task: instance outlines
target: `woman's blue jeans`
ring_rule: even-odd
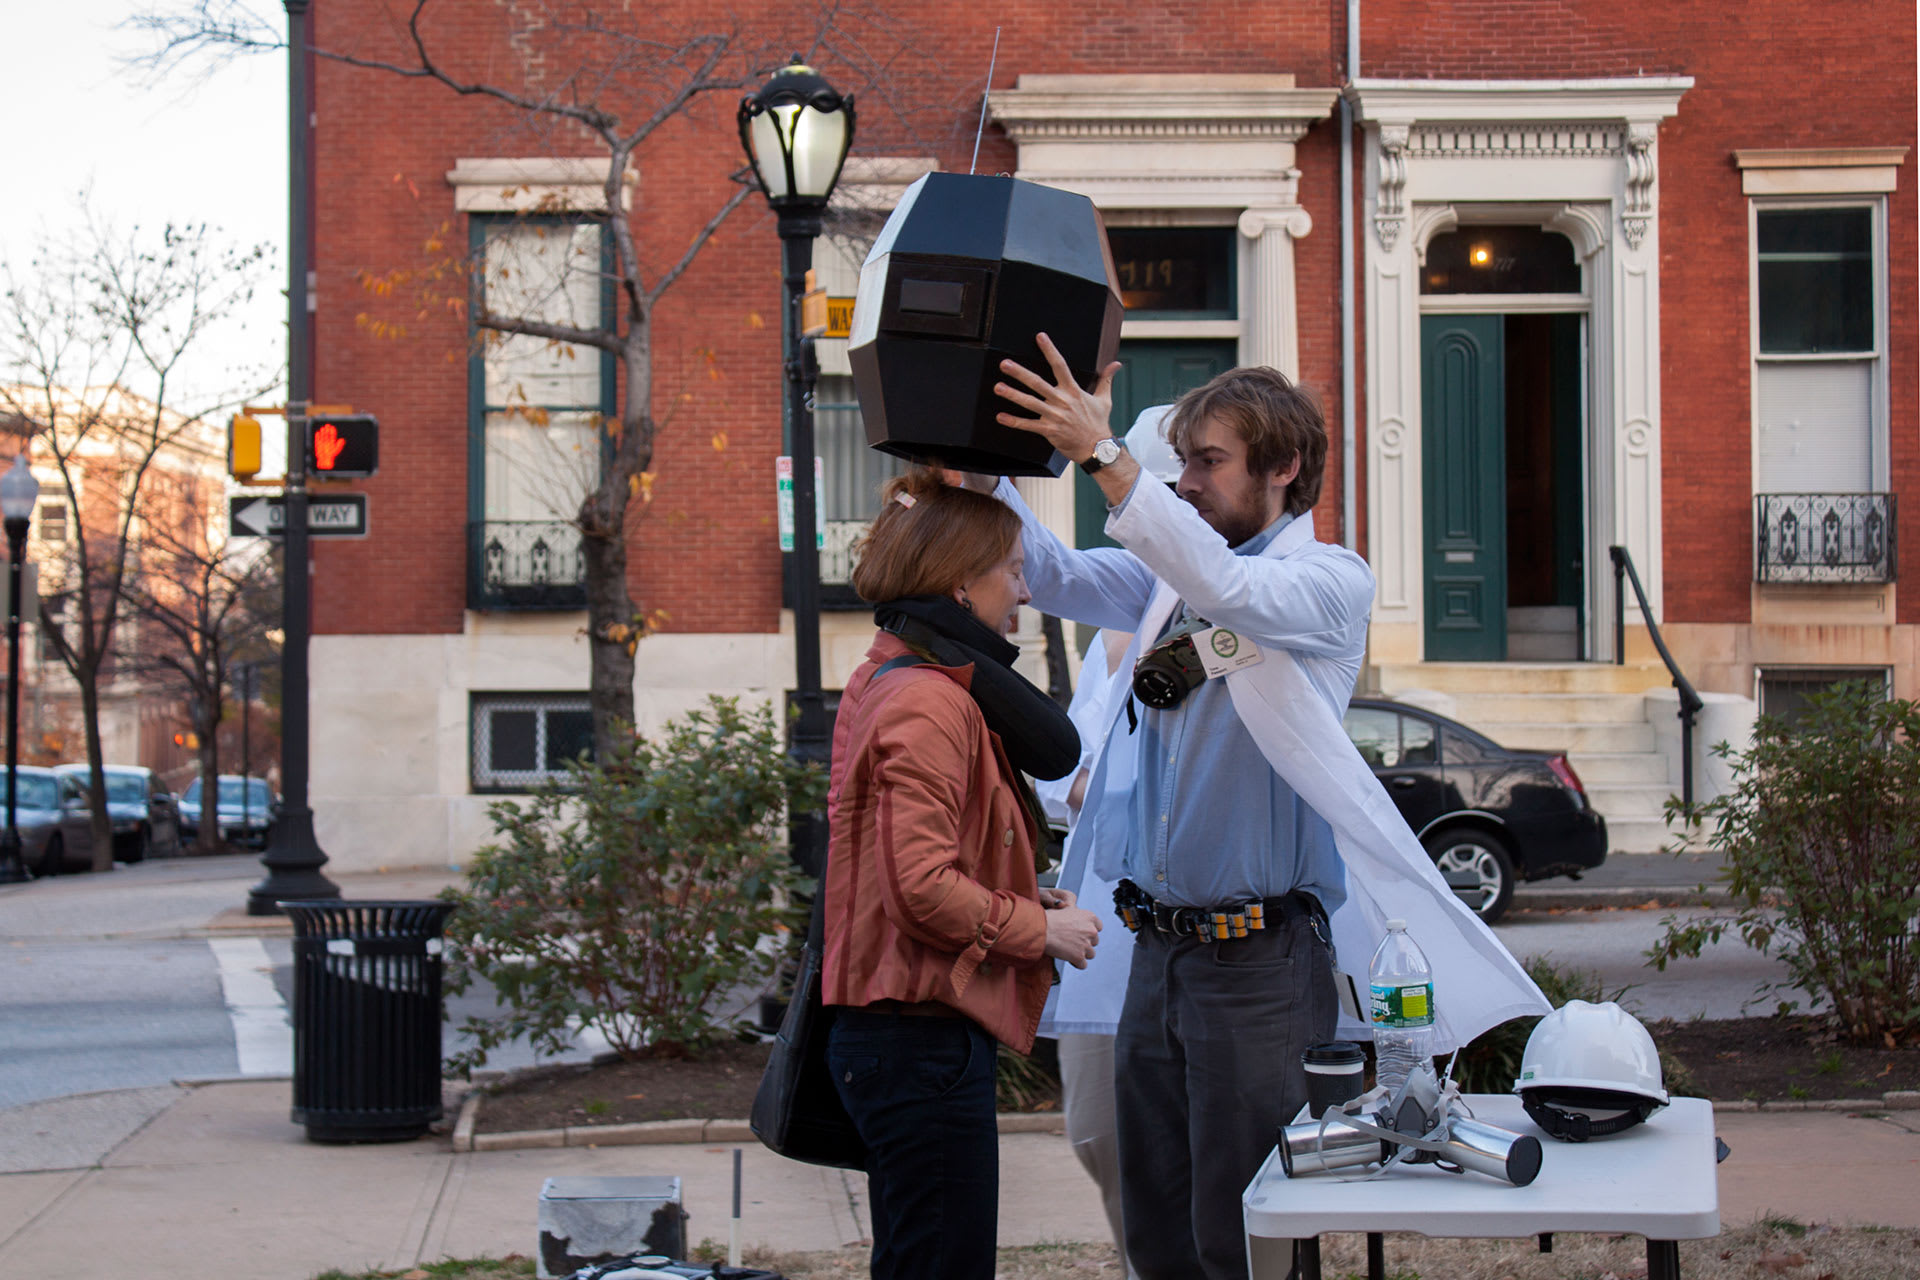
[[[998,1190],[998,1140],[995,1110],[995,1040],[970,1019],[913,1016],[837,1007],[826,1056],[843,1103],[868,1148],[868,1181],[873,1238],[872,1280],[990,1280],[994,1273]]]

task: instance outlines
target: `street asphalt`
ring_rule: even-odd
[[[548,1176],[680,1176],[690,1241],[728,1240],[733,1151],[743,1151],[741,1240],[787,1250],[818,1250],[858,1244],[867,1234],[865,1188],[860,1176],[793,1163],[763,1150],[732,1118],[653,1134],[683,1140],[629,1145],[529,1145],[482,1151],[447,1129],[407,1143],[346,1146],[313,1144],[289,1118],[290,1086],[285,1078],[258,1076],[79,1094],[0,1110],[0,1275],[27,1280],[132,1275],[219,1280],[303,1280],[327,1269],[404,1268],[445,1258],[537,1252],[538,1194]],[[1770,1214],[1817,1222],[1920,1228],[1920,1108],[1920,1097],[1907,1094],[1836,1109],[1738,1104],[1716,1108],[1716,1128],[1733,1153],[1717,1172],[1721,1222],[1733,1226]],[[249,859],[221,859],[220,867],[190,861],[0,888],[0,939],[276,936],[285,922],[246,917],[239,904],[260,869]],[[1059,1131],[1009,1132],[1002,1138],[1001,1244],[1105,1240],[1107,1231],[1096,1194]],[[1679,903],[1702,878],[1701,866],[1617,858],[1582,882],[1520,891],[1516,911]],[[455,878],[446,868],[341,877],[345,896],[364,899],[427,896]],[[449,1089],[449,1122],[461,1099]]]

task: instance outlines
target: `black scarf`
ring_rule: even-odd
[[[948,596],[913,596],[882,603],[875,608],[876,623],[943,666],[974,666],[970,690],[990,729],[999,735],[1014,767],[1034,777],[1050,780],[1064,777],[1078,766],[1081,749],[1079,735],[1062,707],[1012,669],[1020,651]]]

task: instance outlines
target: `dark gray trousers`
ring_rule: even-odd
[[[1248,1273],[1241,1196],[1274,1144],[1277,1127],[1292,1119],[1306,1100],[1301,1054],[1307,1046],[1334,1038],[1338,1010],[1330,949],[1304,915],[1281,920],[1272,912],[1270,928],[1243,939],[1214,943],[1145,931],[1138,935],[1116,1042],[1116,1108],[1127,1256],[1140,1280],[1244,1280]]]

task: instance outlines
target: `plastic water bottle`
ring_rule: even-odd
[[[1434,1014],[1432,972],[1426,957],[1407,933],[1405,920],[1394,919],[1386,921],[1388,933],[1370,960],[1371,1015],[1376,1053],[1376,1082],[1387,1089],[1390,1097],[1401,1088],[1414,1066],[1432,1063]]]

